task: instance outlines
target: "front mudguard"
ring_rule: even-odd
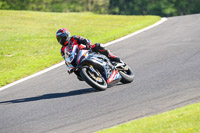
[[[78,64],[76,68],[78,70],[79,70],[83,67],[87,65],[87,66],[91,65],[95,68],[99,70],[101,72],[105,72],[105,69],[103,65],[101,65],[103,64],[93,59],[85,59],[85,60]]]

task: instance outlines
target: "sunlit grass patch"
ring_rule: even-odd
[[[191,105],[181,108],[171,111],[153,116],[140,119],[123,124],[107,129],[97,132],[98,133],[199,133],[200,131],[200,103]]]

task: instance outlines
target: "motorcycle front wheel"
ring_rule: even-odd
[[[85,81],[91,86],[97,90],[100,91],[106,90],[107,88],[107,83],[98,70],[90,66],[85,66],[80,70],[80,74],[84,81]]]

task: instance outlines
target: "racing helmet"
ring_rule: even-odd
[[[61,28],[63,29],[59,29],[56,33],[56,37],[58,42],[62,45],[67,45],[69,43],[71,35],[70,34],[69,30],[66,28]]]

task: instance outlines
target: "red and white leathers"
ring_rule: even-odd
[[[88,39],[86,39],[80,36],[75,35],[71,37],[69,42],[61,47],[61,54],[64,59],[65,59],[64,52],[67,45],[78,44],[78,48],[81,49],[85,49],[85,48],[87,49],[91,48],[92,50],[92,51],[101,53],[102,54],[108,57],[111,61],[120,62],[120,58],[117,57],[112,54],[111,53],[110,51],[99,43],[97,43],[93,45],[92,44],[90,40]],[[71,44],[68,44],[69,43]],[[82,44],[84,45],[81,45]]]

